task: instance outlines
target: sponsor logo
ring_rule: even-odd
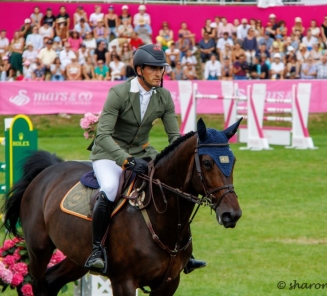
[[[31,97],[27,96],[27,91],[25,90],[20,90],[18,93],[18,95],[10,97],[9,101],[14,104],[18,106],[23,106],[29,103],[31,99],[29,98]]]

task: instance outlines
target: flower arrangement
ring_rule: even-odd
[[[97,124],[99,120],[101,113],[100,113],[97,115],[96,115],[89,112],[87,113],[85,113],[83,118],[80,120],[80,124],[81,128],[85,131],[84,133],[84,137],[87,139],[94,139],[95,137],[96,132]]]
[[[22,239],[15,238],[12,240],[5,240],[3,245],[0,249],[0,288],[2,285],[2,293],[9,287],[12,289],[16,289],[20,290],[23,296],[33,296],[32,286],[31,284],[32,280],[29,274],[28,269],[28,255],[25,243]],[[64,254],[60,251],[56,250],[52,256],[48,268],[60,262],[65,258]]]

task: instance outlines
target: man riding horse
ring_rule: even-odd
[[[85,264],[86,268],[101,272],[105,266],[103,254],[100,245],[106,229],[109,223],[118,189],[120,176],[124,168],[132,170],[137,174],[147,173],[148,164],[143,158],[155,158],[157,152],[149,143],[149,134],[154,122],[148,120],[149,114],[158,113],[158,118],[162,119],[170,144],[180,136],[173,100],[168,90],[162,87],[163,83],[163,76],[167,65],[165,55],[161,48],[155,45],[144,45],[136,51],[133,60],[133,64],[136,77],[116,86],[111,88],[101,114],[97,129],[97,133],[92,150],[90,158],[92,160],[94,172],[100,186],[100,194],[93,211],[92,229],[93,237],[93,251]],[[197,269],[206,266],[206,262],[196,260],[192,256],[184,269],[185,274]]]

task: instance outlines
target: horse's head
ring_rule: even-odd
[[[237,198],[233,185],[233,170],[235,162],[235,157],[229,146],[228,141],[236,132],[242,119],[223,131],[218,131],[214,129],[207,128],[201,118],[197,124],[198,135],[197,146],[195,156],[195,161],[198,178],[193,178],[193,185],[197,191],[203,193],[206,198],[210,200],[212,209],[216,212],[216,216],[219,224],[223,224],[225,228],[234,228],[242,213]]]

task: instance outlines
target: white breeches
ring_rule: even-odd
[[[123,171],[121,167],[117,165],[115,161],[104,159],[100,159],[102,160],[97,160],[93,161],[93,167],[95,174],[96,177],[100,186],[100,191],[102,191],[106,194],[107,198],[111,201],[114,201],[116,197],[119,185],[119,181],[122,171]]]

